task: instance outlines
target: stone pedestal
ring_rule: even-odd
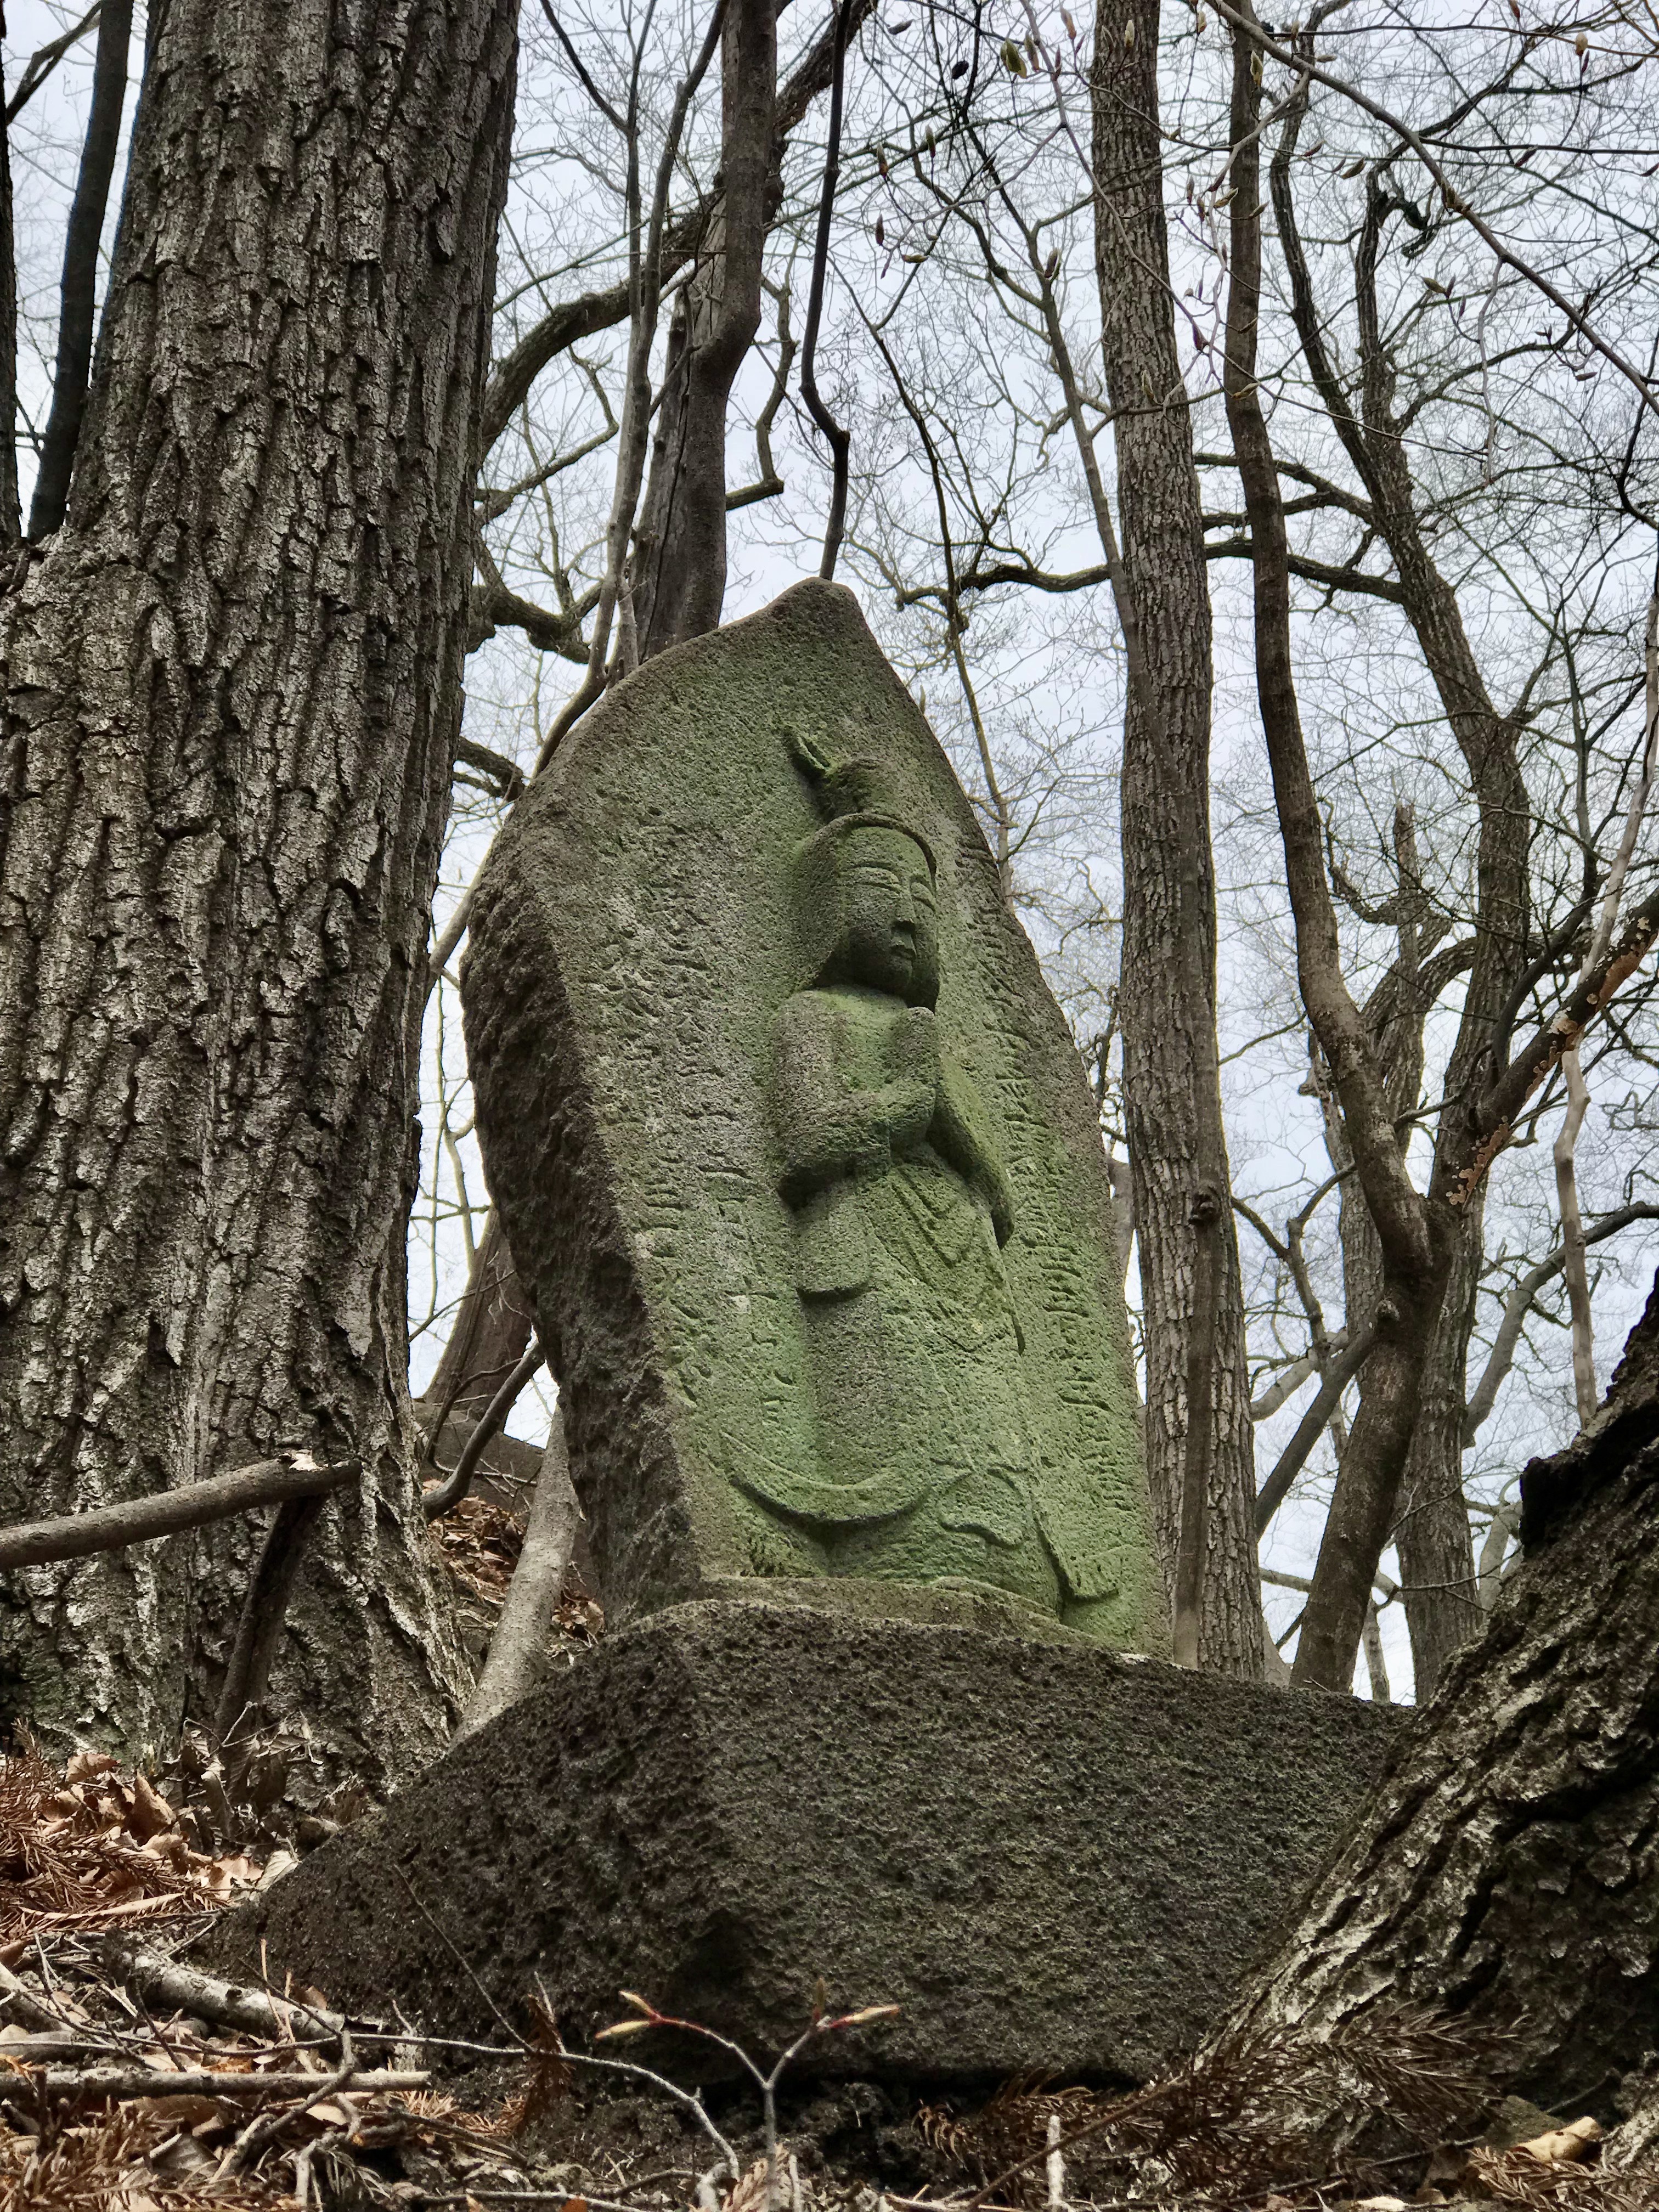
[[[617,1635],[432,1767],[381,1814],[329,1843],[208,1939],[220,1970],[254,1967],[322,1983],[331,2002],[376,2009],[395,1996],[410,2019],[449,2033],[499,2033],[489,2000],[513,2014],[540,1978],[573,2044],[623,2014],[622,1986],[770,2054],[799,2033],[820,1978],[836,2008],[896,2002],[900,2018],[815,2045],[803,2071],[983,2086],[1031,2069],[1068,2078],[1135,2081],[1205,2031],[1286,1916],[1377,1774],[1406,1715],[1344,1698],[1250,1686],[1111,1652],[1058,1627],[1035,1637],[945,1590],[915,1593],[915,1619],[852,1617],[856,1587],[815,1583],[760,1600],[705,1600],[659,1613]],[[709,2072],[710,2046],[656,2031],[617,2048],[690,2079]],[[905,1596],[889,1584],[878,1595],[890,1616]]]

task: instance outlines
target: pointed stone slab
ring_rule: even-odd
[[[613,1620],[765,1579],[808,1599],[879,1611],[883,1588],[919,1583],[981,1618],[988,1604],[1143,1652],[1165,1644],[1100,1133],[1079,1060],[951,765],[843,588],[806,582],[751,617],[650,662],[592,713],[516,811],[479,884],[463,980],[469,1055],[488,1177],[561,1388],[573,1470]],[[897,968],[866,940],[890,921]]]

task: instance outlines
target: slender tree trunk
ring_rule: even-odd
[[[558,356],[596,333],[626,321],[629,315],[629,283],[624,280],[556,305],[495,367],[485,398],[483,430],[486,450],[503,434],[540,372]],[[872,11],[876,0],[850,0],[843,20],[839,7],[801,57],[777,96],[771,173],[778,178],[789,136],[805,117],[814,100],[830,88],[839,29],[850,44]],[[707,205],[697,204],[673,219],[665,237],[662,276],[665,283],[681,270],[703,245]]]
[[[133,0],[105,0],[98,24],[91,104],[84,146],[66,230],[52,401],[43,437],[29,522],[29,536],[37,538],[57,530],[63,522],[87,398],[93,348],[97,275],[101,241],[127,88]]]
[[[1370,1026],[1350,995],[1343,975],[1336,915],[1325,872],[1323,830],[1302,732],[1291,654],[1288,546],[1277,466],[1255,379],[1261,270],[1259,71],[1248,33],[1236,27],[1231,132],[1232,147],[1231,257],[1224,384],[1228,417],[1249,515],[1253,550],[1257,694],[1271,771],[1295,931],[1300,994],[1333,1080],[1344,1136],[1375,1231],[1380,1256],[1376,1345],[1360,1374],[1360,1406],[1343,1451],[1298,1644],[1293,1677],[1299,1686],[1347,1691],[1358,1659],[1378,1560],[1389,1534],[1411,1438],[1426,1341],[1438,1312],[1446,1278],[1446,1224],[1413,1186],[1395,1127],[1396,1110]]]
[[[1413,1422],[1393,1534],[1401,1560],[1402,1601],[1412,1642],[1416,1694],[1426,1699],[1449,1657],[1480,1625],[1462,1469],[1467,1350],[1483,1247],[1484,1192],[1480,1190],[1451,1221],[1448,1288],[1425,1347]],[[1395,921],[1397,962],[1364,1009],[1389,1111],[1397,1121],[1415,1112],[1420,1101],[1429,994],[1423,988],[1419,878],[1414,826],[1408,809],[1396,811],[1397,881],[1393,900],[1364,913],[1369,922]],[[1345,1176],[1339,1206],[1349,1335],[1375,1316],[1383,1295],[1383,1251],[1366,1197],[1356,1179],[1340,1109],[1321,1068],[1327,1147],[1334,1170]]]
[[[522,1549],[499,1615],[483,1666],[457,1730],[457,1740],[472,1733],[537,1687],[544,1672],[555,1616],[571,1565],[582,1517],[573,1486],[562,1419],[555,1415],[530,1506]]]
[[[372,1780],[397,1775],[441,1741],[457,1683],[415,1492],[403,1283],[426,939],[459,721],[477,434],[512,116],[515,48],[513,0],[379,0],[347,16],[328,0],[173,0],[155,19],[95,378],[64,526],[0,610],[7,672],[0,872],[0,1516],[29,1518],[180,1486],[290,1445],[363,1462],[362,1487],[331,1498],[300,1571],[274,1689]],[[50,1735],[155,1750],[189,1710],[210,1715],[260,1532],[228,1523],[198,1539],[11,1577],[0,1594],[4,1707]]]
[[[1272,163],[1272,197],[1291,286],[1292,315],[1316,388],[1370,500],[1371,518],[1395,565],[1403,604],[1462,757],[1479,816],[1475,942],[1456,1039],[1449,1059],[1427,1204],[1445,1267],[1455,1272],[1468,1231],[1463,1215],[1482,1169],[1482,1107],[1507,1048],[1511,995],[1531,954],[1528,854],[1530,809],[1516,750],[1520,723],[1494,705],[1462,623],[1455,592],[1434,562],[1419,519],[1409,448],[1394,410],[1395,374],[1376,281],[1386,227],[1397,208],[1385,185],[1374,178],[1354,255],[1354,301],[1360,347],[1357,395],[1342,385],[1325,343],[1324,321],[1299,240],[1292,187],[1292,159],[1306,104],[1306,84],[1293,98]],[[1425,1437],[1411,1447],[1416,1474],[1382,1468],[1376,1479],[1410,1481],[1413,1491],[1406,1545],[1411,1553],[1413,1638],[1430,1679],[1473,1624],[1467,1597],[1474,1580],[1472,1538],[1453,1498],[1451,1425],[1446,1403],[1466,1356],[1444,1334],[1437,1296],[1419,1304],[1431,1340],[1424,1346]],[[1318,1576],[1308,1613],[1314,1639],[1340,1668],[1352,1598]],[[1473,1314],[1452,1281],[1453,1316]]]
[[[430,1416],[476,1420],[528,1348],[533,1323],[532,1310],[517,1279],[498,1215],[492,1206],[475,1253],[467,1283],[443,1352],[423,1401]]]
[[[722,191],[704,262],[676,309],[647,499],[638,535],[634,605],[641,659],[719,624],[726,569],[726,419],[732,386],[761,321],[763,252],[778,199],[775,0],[743,0],[729,8],[722,38]],[[425,1398],[434,1417],[447,1405],[459,1416],[477,1413],[527,1346],[533,1317],[493,1211],[442,1357]],[[789,119],[807,97],[792,83]]]
[[[1616,2077],[1650,2053],[1659,1964],[1652,1905],[1659,1875],[1659,1554],[1651,1534],[1659,1504],[1659,1289],[1655,1290],[1601,1413],[1566,1452],[1528,1467],[1523,1483],[1525,1560],[1498,1595],[1485,1633],[1449,1661],[1439,1688],[1346,1846],[1316,1886],[1293,1931],[1245,1994],[1231,2024],[1297,2023],[1317,2033],[1374,2006],[1443,2008],[1503,2035],[1487,2062],[1492,2099],[1513,2087],[1554,2109],[1610,2112]]]
[[[1415,1694],[1419,1704],[1429,1698],[1454,1655],[1483,1625],[1462,1469],[1468,1351],[1483,1251],[1484,1194],[1481,1190],[1455,1217],[1451,1229],[1448,1286],[1427,1341],[1418,1392],[1417,1413],[1401,1484],[1394,1534],[1400,1563],[1401,1595],[1412,1648]]]
[[[15,549],[21,533],[16,451],[17,406],[16,379],[17,343],[15,243],[8,122],[4,117],[5,88],[0,82],[0,560],[4,560]],[[0,25],[3,25],[3,9],[0,8]]]
[[[1124,908],[1119,1001],[1124,1036],[1126,1109],[1146,1348],[1146,1442],[1151,1488],[1161,1552],[1172,1575],[1179,1550],[1188,1438],[1205,1444],[1205,1564],[1197,1648],[1205,1668],[1255,1679],[1262,1671],[1262,1636],[1253,1516],[1255,1483],[1240,1273],[1218,1076],[1215,1032],[1216,911],[1209,823],[1211,624],[1198,484],[1170,301],[1157,86],[1158,7],[1137,8],[1129,44],[1121,16],[1098,15],[1091,82],[1097,251],[1126,570],[1158,698],[1129,695],[1121,781]],[[1201,1273],[1212,1279],[1212,1335],[1198,1348],[1189,1343]],[[1194,1422],[1188,1395],[1188,1369],[1210,1378],[1209,1423]]]
[[[721,190],[704,257],[677,311],[647,493],[639,532],[635,593],[641,659],[719,625],[726,570],[726,423],[732,385],[761,325],[763,248],[781,188],[775,166],[776,46],[775,0],[729,0],[723,35]]]

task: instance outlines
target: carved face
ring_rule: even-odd
[[[865,825],[847,833],[837,853],[841,930],[835,965],[839,975],[916,1004],[932,1004],[937,996],[939,951],[936,897],[932,873],[921,848],[901,830]]]

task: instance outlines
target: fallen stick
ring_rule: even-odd
[[[109,2037],[95,2033],[40,2033],[0,2039],[0,2057],[36,2063],[51,2058],[67,2059],[90,2053],[109,2056],[112,2045]]]
[[[561,1413],[556,1410],[527,1522],[524,1541],[477,1684],[455,1735],[459,1742],[534,1688],[549,1631],[569,1566],[580,1513],[573,1487]]]
[[[9,1968],[0,1963],[0,2012],[11,2013],[20,2022],[49,2033],[62,2032],[65,2022],[41,1997],[36,1996]]]
[[[418,2090],[431,2086],[431,2072],[363,2069],[339,2081],[312,2072],[233,2073],[215,2070],[168,2071],[150,2067],[118,2069],[49,2069],[33,2077],[46,2096],[119,2100],[136,2098],[187,2095],[231,2098],[316,2097],[325,2089],[331,2094],[372,2094]],[[0,2061],[5,2057],[5,2046],[0,2044]]]
[[[353,1460],[323,1466],[298,1452],[288,1457],[258,1462],[177,1489],[55,1519],[0,1528],[0,1570],[83,1557],[129,1546],[240,1514],[254,1507],[332,1492],[360,1479],[361,1463]]]
[[[292,2040],[296,2027],[310,2027],[325,2038],[337,2039],[344,2024],[341,2014],[300,2001],[278,1998],[258,1988],[231,1983],[206,1974],[137,1943],[118,1937],[107,1940],[100,1948],[100,1956],[125,1984],[153,2008],[183,2012],[248,2033],[283,2040]]]
[[[212,2179],[216,2191],[245,2170],[267,2143],[275,2140],[291,2118],[305,2115],[343,2090],[357,2069],[349,2033],[343,2032],[341,2038],[342,2058],[335,2072],[318,2085],[313,2094],[286,2111],[264,2113],[247,2124],[222,2160]]]

